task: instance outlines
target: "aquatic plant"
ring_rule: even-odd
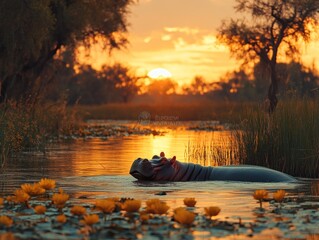
[[[0,198],[0,205],[3,205],[4,203],[4,198]]]
[[[218,215],[220,213],[221,209],[219,207],[215,206],[209,206],[211,207],[206,207],[204,208],[205,212],[205,215],[209,217],[210,218],[211,218]]]
[[[141,206],[141,202],[140,200],[136,200],[132,199],[134,200],[127,200],[123,203],[122,208],[125,211],[130,213],[133,212],[138,212]]]
[[[21,187],[22,190],[32,197],[33,196],[37,196],[42,194],[45,193],[45,189],[41,187],[39,183],[36,183],[32,184],[22,184]]]
[[[26,202],[30,199],[30,195],[28,195],[25,191],[21,189],[17,189],[17,191],[16,189],[14,193],[15,197],[13,199],[15,202],[20,203],[28,203]]]
[[[146,201],[146,212],[156,214],[163,215],[161,214],[166,214],[169,208],[169,206],[167,206],[166,202],[164,202],[158,199],[150,199]]]
[[[45,206],[41,205],[38,205],[34,207],[34,211],[38,214],[44,214],[46,211],[47,210]]]
[[[56,186],[56,181],[51,179],[46,178],[42,178],[39,182],[40,187],[46,190],[51,190],[55,188]]]
[[[181,224],[187,225],[191,225],[194,222],[196,214],[194,213],[182,208],[177,208],[179,209],[175,209],[173,218],[174,218],[175,221]]]
[[[185,206],[186,205],[188,207],[194,207],[195,206],[197,201],[196,202],[195,198],[185,198],[183,201]]]
[[[86,213],[86,208],[83,208],[85,207],[78,205],[76,205],[72,207],[70,211],[73,215],[79,215],[77,216],[81,215],[85,215]]]
[[[10,227],[13,223],[13,222],[12,218],[11,218],[7,216],[0,216],[0,225],[5,225],[3,226]]]
[[[284,190],[278,190],[274,193],[273,194],[273,199],[277,202],[281,203],[285,197],[286,193],[286,191]]]
[[[96,200],[95,204],[95,208],[100,211],[104,213],[104,214],[108,214],[112,213],[115,209],[115,201],[110,199],[107,199],[103,200]]]
[[[263,200],[267,199],[268,197],[268,192],[265,190],[255,190],[255,192],[253,194],[253,198],[259,201],[260,207],[261,208],[262,208],[262,204]]]
[[[69,200],[69,195],[65,193],[61,192],[62,193],[57,193],[53,194],[52,198],[52,202],[58,209],[62,209],[67,201]]]
[[[90,215],[85,215],[83,218],[82,222],[85,224],[90,226],[97,223],[98,221],[99,223],[99,216],[96,214],[92,214]]]
[[[67,217],[63,214],[56,216],[56,221],[60,223],[65,223],[67,221]]]

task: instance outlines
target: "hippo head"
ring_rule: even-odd
[[[166,181],[171,180],[175,175],[178,170],[179,166],[180,163],[177,161],[175,155],[173,158],[169,159],[166,158],[164,153],[162,152],[159,156],[155,155],[151,160],[139,158],[134,161],[132,165],[130,170],[130,174],[134,177],[139,180],[147,180]]]

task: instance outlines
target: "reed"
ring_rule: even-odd
[[[186,158],[197,158],[207,162],[207,159],[214,159],[212,165],[247,164],[263,166],[278,170],[298,177],[315,178],[319,178],[319,102],[316,100],[287,100],[281,102],[274,113],[269,116],[263,109],[255,107],[248,108],[241,113],[241,121],[236,129],[229,135],[228,144],[220,145],[205,141],[202,144],[198,143],[188,143],[185,154]]]

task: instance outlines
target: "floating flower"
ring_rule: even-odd
[[[185,207],[179,207],[174,209],[174,213],[177,213],[179,211],[186,210]]]
[[[56,186],[56,181],[51,179],[43,178],[42,178],[39,183],[39,184],[43,189],[48,190],[54,189]]]
[[[185,205],[188,207],[194,207],[195,206],[197,201],[196,202],[195,198],[186,198],[183,200]]]
[[[57,193],[53,194],[52,199],[53,204],[56,205],[57,208],[63,208],[66,202],[69,198],[69,195],[62,192],[63,193]]]
[[[82,215],[86,214],[86,208],[85,208],[82,206],[73,206],[70,211],[73,215]]]
[[[151,218],[149,214],[144,211],[140,213],[140,218],[141,222],[145,222]]]
[[[66,216],[64,214],[60,214],[62,215],[58,215],[56,218],[56,221],[60,223],[65,223],[67,220]]]
[[[30,197],[26,192],[21,189],[17,189],[14,193],[15,197],[14,200],[19,203],[24,203],[28,201]]]
[[[4,199],[2,198],[0,198],[0,205],[3,205],[4,203]]]
[[[206,208],[204,208],[205,212],[206,215],[211,218],[211,217],[216,216],[218,215],[221,210],[219,207],[215,206],[211,206]]]
[[[265,190],[256,190],[253,195],[254,199],[258,200],[260,204],[260,208],[262,208],[262,202],[265,198],[266,200],[268,196],[268,192]]]
[[[13,223],[13,221],[10,217],[6,216],[0,216],[0,225],[5,225],[6,227],[10,227]]]
[[[276,202],[282,202],[286,194],[286,191],[284,190],[277,190],[277,192],[273,193],[273,197]]]
[[[141,201],[139,200],[126,200],[123,205],[122,208],[124,210],[128,212],[135,212],[139,211],[139,210],[141,206]]]
[[[97,209],[102,212],[105,213],[112,213],[114,211],[115,207],[115,202],[113,200],[109,199],[104,199],[106,200],[97,200],[95,204],[96,209]]]
[[[0,240],[16,240],[16,239],[13,233],[11,232],[8,232],[0,234]]]
[[[91,214],[93,215],[88,215],[84,216],[82,222],[85,223],[85,224],[90,226],[98,222],[99,220],[99,216],[96,214]]]
[[[159,214],[161,215],[164,214],[168,211],[169,207],[170,206],[167,206],[166,202],[161,201],[158,199],[151,199],[147,201],[146,202],[147,207],[146,210],[148,213]]]
[[[175,211],[174,216],[174,220],[179,223],[181,224],[190,225],[194,222],[195,216],[196,215],[192,212],[188,211],[184,209],[184,210],[179,208],[179,210]]]
[[[15,198],[17,197],[13,196],[8,196],[7,195],[6,200],[8,203],[15,202]]]
[[[23,184],[21,185],[21,189],[27,193],[28,195],[33,196],[37,196],[42,194],[45,193],[45,189],[41,187],[39,183],[35,183],[33,184]]]
[[[38,214],[44,214],[46,211],[47,210],[45,206],[41,205],[38,205],[34,207],[35,212]]]

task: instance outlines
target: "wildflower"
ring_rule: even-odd
[[[16,202],[20,203],[24,203],[28,201],[30,197],[28,194],[21,189],[17,189],[14,193],[15,194],[15,198],[14,198]]]
[[[115,207],[115,202],[113,200],[109,199],[104,199],[106,200],[97,200],[95,204],[96,209],[97,209],[104,213],[112,213],[114,211]]]
[[[23,184],[21,185],[21,189],[27,193],[28,195],[33,196],[37,196],[42,194],[45,193],[45,189],[41,187],[39,183],[35,183],[33,184]]]
[[[56,221],[60,223],[65,223],[67,219],[65,215],[64,214],[60,214],[62,215],[58,215],[56,218]]]
[[[55,180],[44,178],[42,178],[39,183],[40,187],[41,187],[46,190],[50,190],[55,188],[56,187],[56,183]]]
[[[3,205],[4,203],[4,199],[2,198],[0,198],[0,205]]]
[[[82,215],[86,214],[86,208],[85,208],[82,206],[73,206],[70,211],[72,211],[70,212],[74,215]]]
[[[87,225],[91,226],[92,225],[98,222],[99,220],[99,216],[97,214],[93,214],[91,215],[87,215],[83,217],[85,218],[81,221]]]
[[[195,206],[197,201],[196,202],[195,198],[185,198],[184,200],[184,204],[188,207],[194,207]]]
[[[46,211],[47,210],[45,206],[41,205],[37,205],[39,206],[35,206],[34,209],[37,214],[44,214]]]
[[[265,190],[256,190],[253,195],[254,199],[258,200],[260,204],[260,208],[262,208],[262,201],[268,197],[268,192]]]
[[[13,221],[10,217],[6,216],[0,216],[0,225],[5,225],[6,227],[10,227],[13,223]]]
[[[194,222],[195,216],[196,215],[192,212],[188,211],[184,209],[180,209],[176,211],[175,210],[174,216],[174,220],[179,223],[181,224],[190,225]]]
[[[52,199],[53,204],[57,206],[57,208],[63,208],[66,202],[69,198],[69,195],[62,192],[63,193],[57,193],[53,194]]]
[[[123,210],[127,211],[128,212],[136,212],[140,209],[141,205],[141,201],[139,200],[126,200],[123,205]]]
[[[284,190],[277,190],[277,192],[273,193],[273,197],[276,202],[282,202],[286,194],[286,191]]]
[[[211,217],[216,216],[218,215],[221,209],[219,207],[215,206],[211,206],[207,208],[206,207],[204,208],[205,212],[206,215],[211,218]]]
[[[161,215],[164,214],[168,211],[169,207],[170,206],[167,206],[166,202],[161,201],[158,199],[151,199],[147,201],[146,202],[147,207],[146,210],[148,213],[159,214]]]

